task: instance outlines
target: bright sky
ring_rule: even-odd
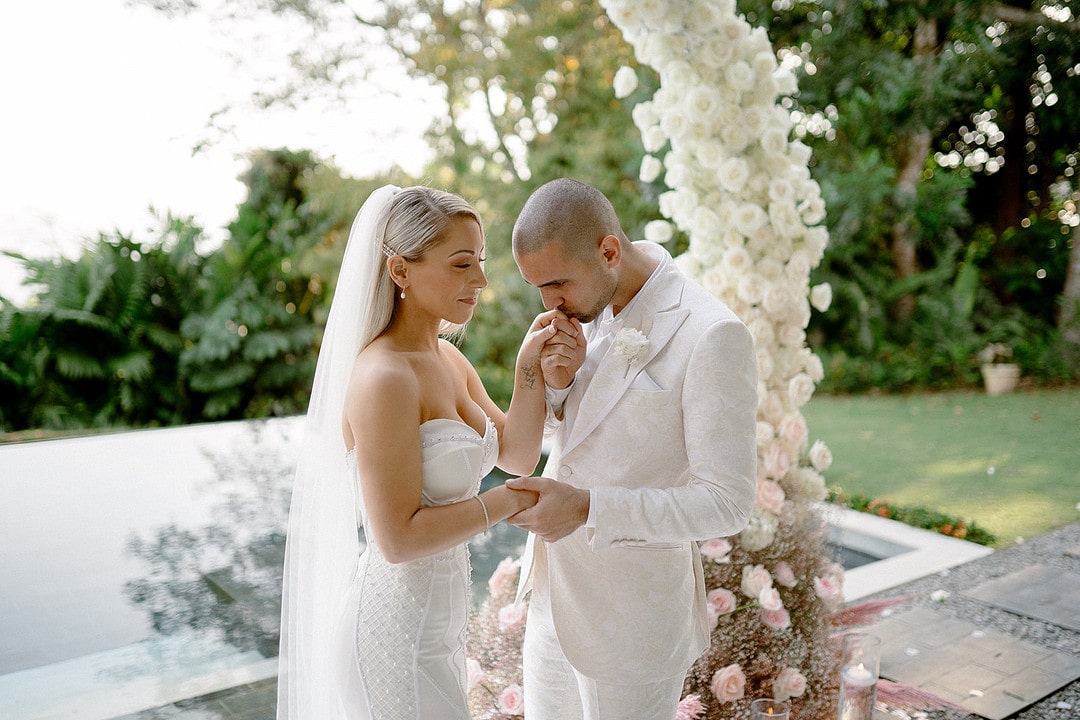
[[[235,133],[195,157],[191,148],[206,137],[209,115],[228,103],[245,106],[257,80],[281,67],[280,44],[272,38],[297,30],[271,22],[250,32],[264,33],[271,39],[263,42],[227,35],[203,17],[171,19],[144,8],[127,7],[124,0],[23,0],[0,5],[0,140],[4,148],[0,188],[0,250],[14,250],[34,257],[76,253],[83,238],[116,228],[145,239],[153,223],[147,207],[194,215],[214,238],[231,218],[245,191],[236,178],[244,170],[243,153],[258,147],[311,148],[352,175],[365,176],[396,163],[418,174],[428,153],[422,137],[435,102],[419,100],[421,90],[409,91],[415,98],[359,98],[350,109],[307,108],[296,112],[249,110],[236,117]],[[0,256],[0,293],[19,302],[25,298],[18,263]],[[226,54],[230,52],[252,62],[241,69]],[[397,87],[409,86],[406,80],[395,80]],[[388,66],[389,75],[402,74]]]

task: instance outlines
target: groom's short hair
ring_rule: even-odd
[[[595,251],[600,239],[612,234],[624,242],[628,242],[618,217],[610,201],[602,192],[587,184],[568,178],[558,178],[542,185],[530,195],[516,221],[512,235],[513,251],[519,255],[527,255],[539,251],[553,241],[559,241],[567,257],[585,257]]]

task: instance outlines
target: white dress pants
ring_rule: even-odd
[[[531,595],[524,641],[523,660],[525,717],[529,720],[674,720],[683,685],[683,677],[666,679],[655,683],[624,685],[601,682],[585,676],[572,667],[561,650],[551,619],[550,609],[545,591],[534,588]],[[647,664],[647,657],[640,660]]]

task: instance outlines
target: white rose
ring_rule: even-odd
[[[667,168],[664,179],[664,183],[669,187],[673,188],[686,187],[692,185],[693,173],[690,166],[686,163],[678,160],[677,157],[680,153],[672,152],[667,157],[664,164]]]
[[[759,420],[756,423],[756,443],[759,448],[769,444],[775,439],[775,432],[773,427],[770,423]]]
[[[658,198],[662,214],[675,221],[680,228],[687,228],[693,212],[699,204],[697,194],[687,189],[676,189],[661,194]]]
[[[760,76],[770,74],[774,72],[778,66],[778,62],[776,56],[771,50],[768,51],[755,53],[751,61],[751,65],[755,73]]]
[[[714,211],[707,207],[699,206],[693,212],[691,218],[691,231],[694,235],[706,238],[714,238],[719,236],[722,228],[719,221],[718,217]]]
[[[716,35],[710,35],[704,39],[699,48],[698,61],[705,67],[714,71],[729,65],[734,56],[734,46],[722,36]]]
[[[806,349],[807,355],[804,366],[805,371],[815,383],[819,383],[824,377],[824,369],[823,364],[819,356]]]
[[[787,143],[787,132],[775,127],[770,127],[760,136],[760,144],[767,154],[772,155],[782,156],[785,151]]]
[[[680,140],[687,136],[690,131],[690,120],[685,111],[680,107],[676,106],[665,109],[661,116],[660,127],[668,138],[674,141]]]
[[[733,193],[737,193],[743,189],[750,175],[750,170],[749,165],[746,160],[741,157],[731,157],[721,163],[719,170],[718,179],[722,187],[727,191]]]
[[[759,105],[753,105],[742,110],[741,117],[741,121],[747,132],[753,136],[758,136],[764,131],[768,124],[769,116],[765,108]]]
[[[801,348],[805,339],[805,331],[799,326],[791,324],[783,324],[777,336],[780,344],[789,348]],[[793,368],[797,366],[797,360],[791,364]]]
[[[790,488],[812,500],[822,501],[827,496],[828,492],[824,479],[817,471],[807,467],[796,467],[791,470],[788,477],[787,483]]]
[[[758,415],[774,425],[778,425],[784,414],[784,406],[778,394],[774,392],[768,392],[763,402],[759,400]]]
[[[740,44],[742,40],[749,35],[749,26],[745,21],[740,18],[729,15],[723,19],[719,26],[719,35],[730,44]]]
[[[784,178],[771,178],[769,182],[768,191],[768,195],[770,202],[786,202],[794,203],[795,199],[795,195],[794,188],[790,182]]]
[[[772,316],[778,319],[785,317],[790,308],[790,296],[786,288],[779,283],[770,283],[767,287],[761,303],[763,309]]]
[[[761,592],[766,589],[772,587],[773,581],[771,574],[766,570],[762,564],[757,564],[753,565],[745,565],[742,569],[742,578],[740,586],[741,592],[748,597],[753,598],[758,598]]]
[[[806,229],[803,238],[807,252],[816,266],[816,262],[821,259],[828,244],[829,236],[827,228],[823,226],[814,226]]]
[[[661,244],[670,240],[673,235],[673,228],[669,222],[662,220],[654,220],[647,223],[644,230],[645,239],[651,242]]]
[[[776,611],[783,608],[783,604],[778,591],[773,587],[769,587],[761,590],[757,599],[762,609],[770,611]]]
[[[652,155],[647,155],[643,157],[639,174],[639,178],[642,182],[651,183],[658,178],[663,166],[660,160]]]
[[[755,353],[759,378],[766,380],[772,377],[775,370],[775,366],[773,356],[764,348],[756,348]]]
[[[832,289],[830,283],[821,283],[813,287],[810,292],[809,299],[812,306],[820,312],[826,312],[831,305],[832,299]]]
[[[655,126],[659,123],[659,116],[657,111],[655,102],[652,100],[646,100],[635,105],[631,113],[635,125],[641,132],[645,132],[649,128]]]
[[[792,403],[797,407],[801,407],[807,403],[813,394],[814,388],[814,384],[811,378],[806,373],[800,373],[791,378],[788,385],[788,392]]]
[[[625,98],[631,94],[638,86],[638,77],[635,71],[628,66],[622,66],[616,72],[613,82],[613,87],[616,98]]]
[[[722,143],[718,142],[713,138],[707,138],[698,145],[697,158],[702,167],[710,169],[717,169],[726,160],[728,156]]]
[[[733,220],[736,230],[745,236],[750,237],[754,235],[756,231],[763,227],[768,221],[768,216],[765,210],[758,205],[750,203],[741,203],[736,211]]]
[[[785,96],[790,96],[795,94],[798,90],[797,80],[794,74],[787,68],[777,68],[772,75],[776,85],[777,94]]]
[[[690,64],[681,60],[676,60],[664,64],[660,69],[661,82],[665,87],[679,89],[696,84],[698,79]]]
[[[721,261],[724,268],[734,274],[738,274],[748,271],[752,265],[752,261],[749,254],[741,244],[736,246],[728,247],[724,252]],[[717,221],[721,222],[719,215],[717,215]]]
[[[729,152],[736,153],[743,151],[749,144],[750,140],[750,136],[742,126],[738,124],[732,124],[730,125],[724,125],[721,131],[721,139],[728,148]]]
[[[792,163],[801,166],[806,166],[811,157],[812,153],[811,148],[800,141],[796,140],[791,142],[788,148],[788,156]]]
[[[745,274],[739,279],[737,287],[737,295],[742,301],[752,305],[760,303],[764,294],[766,286],[766,282],[763,277],[756,273],[751,272]]]
[[[830,468],[833,461],[832,453],[823,441],[817,440],[811,447],[809,455],[812,466],[819,472],[824,472]]]
[[[642,140],[646,151],[653,153],[657,152],[663,148],[669,139],[659,125],[655,125],[642,132]]]
[[[814,225],[824,220],[826,213],[823,199],[819,197],[805,201],[799,205],[799,210],[804,222],[809,225]]]
[[[771,321],[764,317],[758,317],[748,321],[747,326],[751,333],[756,347],[762,349],[764,352],[769,353],[768,349],[772,346],[775,340],[775,334],[774,325]]]
[[[749,64],[742,60],[738,60],[728,66],[725,72],[725,79],[731,86],[741,91],[751,90],[754,86],[755,82],[755,76],[753,71]]]
[[[719,94],[712,87],[699,85],[691,90],[686,98],[692,118],[697,122],[710,126],[715,122],[721,103]]]
[[[769,546],[775,537],[776,525],[775,516],[755,508],[749,523],[738,537],[743,548],[751,552],[755,552]]]
[[[801,237],[805,228],[793,202],[788,201],[784,202],[769,202],[768,213],[771,224],[777,234],[782,237],[791,239]]]

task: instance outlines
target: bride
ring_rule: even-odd
[[[540,353],[573,341],[574,328],[555,312],[540,314],[528,330],[518,355],[513,398],[505,415],[488,396],[476,371],[458,349],[439,335],[469,322],[486,279],[483,269],[484,237],[478,213],[461,197],[429,188],[385,186],[372,193],[357,215],[347,245],[319,356],[293,492],[285,559],[278,699],[278,719],[356,720],[468,718],[464,651],[469,585],[468,539],[535,503],[535,494],[499,486],[478,495],[481,480],[496,463],[510,474],[530,475],[539,459],[545,409]],[[360,555],[357,524],[363,523],[368,544]]]

